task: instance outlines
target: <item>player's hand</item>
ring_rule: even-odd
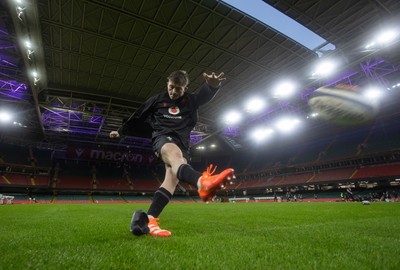
[[[111,137],[109,138],[119,138],[120,137],[120,133],[119,135],[118,131],[111,131],[109,136]]]
[[[203,76],[209,86],[216,88],[220,86],[221,82],[224,80],[226,80],[225,74],[222,72],[219,74],[215,74],[213,71],[211,74],[203,73]]]

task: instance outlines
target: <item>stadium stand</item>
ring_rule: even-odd
[[[307,144],[302,145],[302,146],[296,154],[292,159],[292,163],[295,164],[306,164],[316,162],[320,158],[321,154],[325,150],[327,145],[331,142],[331,138],[326,138],[322,139],[316,140],[314,142]]]
[[[105,178],[103,177],[99,179],[98,178],[97,183],[96,190],[132,190],[133,188],[132,184],[130,185],[127,180],[122,178],[123,177],[116,178],[118,177],[112,178]]]
[[[374,177],[393,176],[400,176],[400,163],[396,163],[392,164],[382,164],[369,166],[365,166],[358,169],[351,178],[352,179],[366,179]]]
[[[42,167],[48,167],[48,168],[52,166],[52,152],[54,151],[47,149],[42,149],[32,148],[32,154],[36,161],[36,165]]]
[[[87,190],[91,190],[92,188],[91,180],[90,176],[80,176],[76,175],[74,176],[62,175],[58,180],[57,188],[60,189],[64,189]]]
[[[373,153],[392,150],[393,149],[400,149],[400,139],[398,135],[400,132],[400,127],[399,123],[394,122],[390,122],[386,123],[378,122],[371,129],[369,135],[363,143],[363,148],[364,153]]]
[[[158,188],[160,184],[157,179],[134,179],[133,182],[134,190],[143,191],[156,191]]]
[[[349,179],[355,173],[356,169],[352,167],[350,168],[343,168],[326,170],[322,170],[315,174],[315,177],[314,177],[305,183],[312,183],[327,182],[344,180]]]
[[[5,144],[1,144],[0,151],[0,155],[5,163],[11,163],[25,165],[30,165],[29,158],[29,152],[27,148],[25,147],[14,145]]]
[[[351,132],[314,139],[308,143],[277,144],[267,151],[257,151],[244,156],[244,152],[236,152],[231,155],[219,157],[197,158],[194,167],[202,172],[208,163],[216,164],[219,169],[228,166],[234,167],[237,175],[237,181],[220,192],[220,196],[233,196],[247,191],[250,196],[259,198],[270,197],[273,192],[280,192],[284,195],[291,190],[302,193],[305,199],[314,200],[313,194],[325,193],[324,189],[336,189],[332,194],[339,198],[344,184],[349,183],[359,190],[365,186],[369,189],[378,185],[385,188],[400,186],[398,179],[400,175],[400,139],[397,135],[400,130],[399,125],[378,123],[360,132]],[[85,160],[54,159],[52,150],[35,148],[29,145],[0,145],[0,192],[7,195],[14,194],[23,194],[14,201],[34,203],[55,203],[80,202],[89,203],[120,202],[149,202],[153,193],[159,186],[163,178],[163,168],[159,166],[136,167],[131,164],[112,162],[95,163]],[[178,186],[175,194],[181,197],[173,197],[176,202],[194,202],[197,195],[197,188],[181,182]],[[382,181],[378,183],[366,183],[375,180]],[[78,199],[70,197],[78,193]],[[325,199],[323,195],[317,195],[321,199]],[[3,192],[12,190],[9,194]]]
[[[3,176],[3,180],[4,178],[6,182],[8,181],[10,185],[14,185],[27,186],[33,185],[33,182],[32,184],[30,176],[29,174],[21,173],[15,173],[11,172],[9,173],[5,173]]]
[[[319,161],[325,161],[342,159],[351,157],[355,157],[357,155],[358,147],[364,140],[365,135],[358,133],[352,133],[354,134],[349,134],[345,136],[336,136],[324,151],[325,155],[321,155]]]
[[[314,173],[312,172],[306,172],[304,173],[288,174],[283,176],[281,180],[275,185],[294,185],[306,183],[308,181],[314,176]]]

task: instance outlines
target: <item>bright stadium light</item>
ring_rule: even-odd
[[[10,113],[5,111],[1,111],[0,114],[0,122],[7,123],[11,121],[12,117]]]
[[[288,81],[285,81],[280,83],[275,86],[273,92],[273,96],[277,98],[286,98],[290,97],[294,94],[296,89],[296,85],[292,82]]]
[[[295,130],[296,127],[300,124],[300,120],[296,118],[282,118],[277,121],[276,124],[277,129],[283,133],[289,133]]]
[[[227,113],[224,118],[224,122],[229,125],[236,124],[240,122],[242,118],[242,116],[239,112],[235,111],[231,111]]]
[[[245,105],[245,110],[250,113],[257,113],[261,111],[265,108],[266,105],[264,100],[263,100],[259,98],[252,98],[247,101]]]
[[[400,83],[396,83],[394,84],[393,84],[391,88],[388,88],[388,90],[395,89],[396,88],[400,88]]]
[[[306,117],[307,119],[311,118],[315,118],[318,117],[318,113],[312,113]]]
[[[363,93],[364,96],[369,100],[378,100],[382,98],[383,97],[383,93],[380,89],[373,87],[366,89]]]
[[[25,40],[24,44],[27,50],[28,49],[32,49],[32,42],[31,44],[30,40]]]
[[[369,41],[365,47],[367,49],[378,49],[376,48],[387,46],[395,42],[398,37],[400,33],[398,29],[390,27],[389,27],[379,32]]]
[[[312,74],[312,76],[323,77],[329,76],[329,75],[333,74],[336,69],[338,64],[335,61],[326,59],[317,63],[314,70]]]
[[[375,42],[372,42],[368,43],[365,47],[365,49],[370,49],[374,47],[376,43]]]
[[[274,130],[270,128],[263,127],[259,127],[259,128],[254,129],[250,134],[251,137],[254,141],[259,142],[263,141],[271,136],[274,132]]]
[[[390,44],[392,42],[396,39],[399,34],[395,29],[387,29],[379,34],[377,38],[377,42],[382,45]]]

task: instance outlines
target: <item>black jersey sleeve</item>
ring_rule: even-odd
[[[196,100],[197,105],[199,106],[203,105],[212,100],[212,99],[216,94],[220,88],[220,87],[215,88],[210,86],[206,83],[205,82],[202,86],[197,89],[194,93]]]
[[[150,121],[149,117],[153,110],[153,105],[158,96],[153,96],[146,101],[132,114],[128,120],[124,122],[122,126],[118,129],[118,133],[123,136],[141,137],[146,138],[150,138],[153,130]]]

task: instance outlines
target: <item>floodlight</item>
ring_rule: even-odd
[[[224,118],[226,124],[235,124],[239,122],[242,118],[242,116],[239,112],[235,111],[231,111],[227,113]]]
[[[331,75],[335,70],[337,68],[337,64],[335,61],[326,59],[320,62],[318,62],[312,75],[315,76],[321,76],[323,77]]]
[[[288,133],[292,131],[297,127],[300,122],[300,120],[296,118],[282,118],[276,122],[276,126],[278,129],[280,131],[284,133]]]
[[[377,100],[381,98],[382,98],[383,94],[384,93],[377,88],[372,88],[374,87],[367,89],[363,92],[363,95],[369,100]]]
[[[312,113],[306,117],[307,119],[311,118],[315,118],[318,117],[319,114],[317,113]]]
[[[10,121],[11,119],[12,118],[10,113],[5,111],[1,111],[0,114],[0,122],[2,122],[6,123]]]
[[[248,100],[246,104],[245,103],[245,108],[247,112],[251,113],[255,113],[260,112],[265,106],[265,101],[259,98],[253,98],[249,100]]]
[[[375,37],[364,47],[367,49],[373,49],[376,47],[383,47],[387,45],[389,45],[394,42],[399,35],[400,34],[398,30],[398,29],[388,27],[388,28],[383,30],[375,35]]]
[[[270,128],[262,127],[260,127],[253,130],[250,135],[252,139],[253,139],[258,142],[262,141],[271,136],[274,132],[274,130]]]
[[[24,44],[27,49],[32,49],[32,44],[29,40],[25,40]]]
[[[368,43],[365,47],[365,49],[370,49],[374,47],[375,46],[375,42],[372,42]]]
[[[388,44],[395,40],[395,39],[398,35],[399,34],[396,30],[392,29],[388,29],[380,33],[377,38],[377,42],[380,44],[385,45],[383,44]]]
[[[287,98],[293,95],[295,91],[296,87],[294,83],[289,81],[279,83],[274,89],[273,92],[273,96],[277,98]]]
[[[393,84],[391,88],[392,89],[399,87],[400,87],[400,83],[396,83],[398,84]]]

